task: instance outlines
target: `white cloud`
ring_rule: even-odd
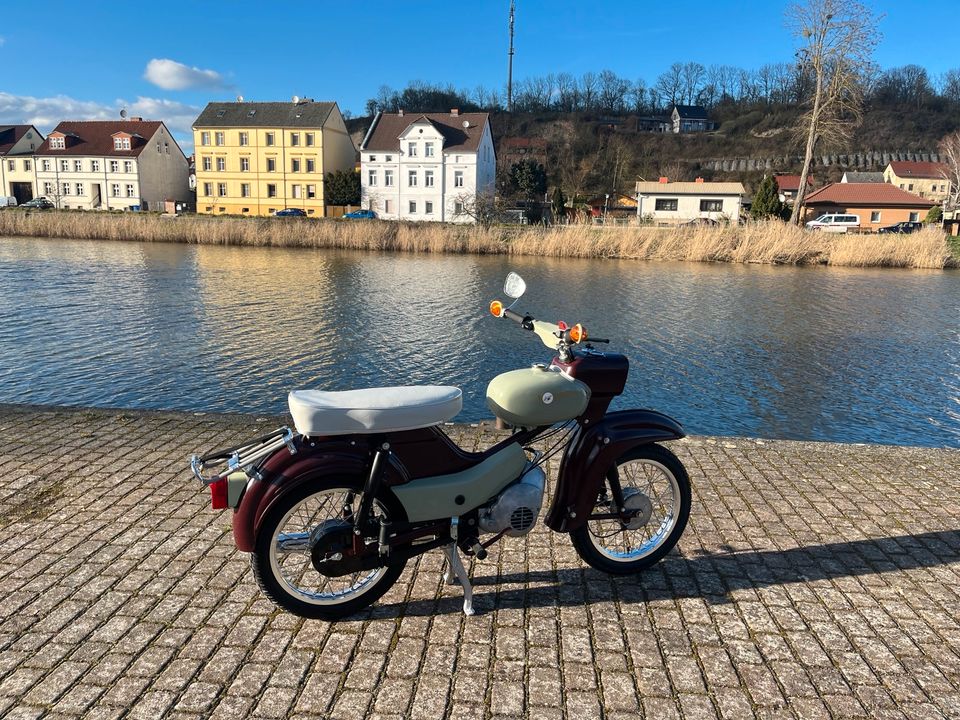
[[[0,37],[0,47],[1,47],[5,44],[6,40],[5,37],[1,36]]]
[[[93,120],[120,119],[119,111],[125,108],[130,116],[139,116],[145,119],[163,120],[186,154],[192,152],[192,124],[201,111],[200,107],[164,99],[137,97],[133,102],[119,99],[112,104],[105,104],[93,101],[78,100],[64,95],[44,98],[21,96],[0,92],[0,124],[33,124],[46,136],[59,122],[67,120]]]
[[[166,90],[181,90],[195,87],[216,88],[228,87],[221,75],[215,71],[202,69],[188,66],[170,59],[151,59],[148,63],[143,77],[155,85]]]

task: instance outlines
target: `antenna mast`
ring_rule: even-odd
[[[514,19],[515,5],[514,0],[511,0],[510,4],[509,25],[509,40],[508,63],[507,107],[508,112],[512,112],[512,67],[514,51],[513,41],[514,37]]]

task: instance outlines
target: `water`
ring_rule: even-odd
[[[579,322],[631,359],[631,378],[615,407],[650,406],[678,418],[691,433],[952,447],[960,443],[960,273],[948,272],[556,260],[528,258],[390,255],[320,251],[2,238],[0,242],[0,402],[265,413],[284,413],[287,391],[294,388],[339,389],[409,383],[456,384],[465,390],[463,422],[488,418],[483,389],[493,374],[550,358],[550,352],[512,322],[494,320],[485,310],[510,268],[523,274],[529,287],[518,308],[547,320]]]

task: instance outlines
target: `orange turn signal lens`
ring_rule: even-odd
[[[502,302],[498,300],[493,300],[490,304],[489,308],[492,315],[496,317],[503,317],[503,310],[504,310]]]
[[[578,323],[569,330],[571,339],[573,343],[579,343],[587,339],[587,335],[586,331],[581,324]]]

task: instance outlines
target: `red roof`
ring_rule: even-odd
[[[905,191],[886,183],[832,183],[807,195],[804,202],[807,205],[832,205],[852,207],[908,207],[929,208],[933,206],[934,202]]]
[[[893,173],[902,178],[920,178],[939,179],[947,177],[947,168],[945,164],[934,162],[906,161],[891,161],[889,164]]]
[[[124,121],[65,121],[60,123],[50,135],[61,133],[67,138],[65,149],[50,149],[49,139],[44,141],[36,151],[37,155],[64,156],[72,155],[132,157],[139,156],[153,136],[162,125],[162,121],[143,121],[128,120]],[[126,133],[132,136],[131,148],[127,150],[115,150],[113,136],[118,133]]]
[[[800,175],[783,174],[774,176],[778,189],[785,192],[795,192],[799,190],[800,179]],[[808,189],[814,185],[814,177],[811,173],[807,179],[807,187]]]

